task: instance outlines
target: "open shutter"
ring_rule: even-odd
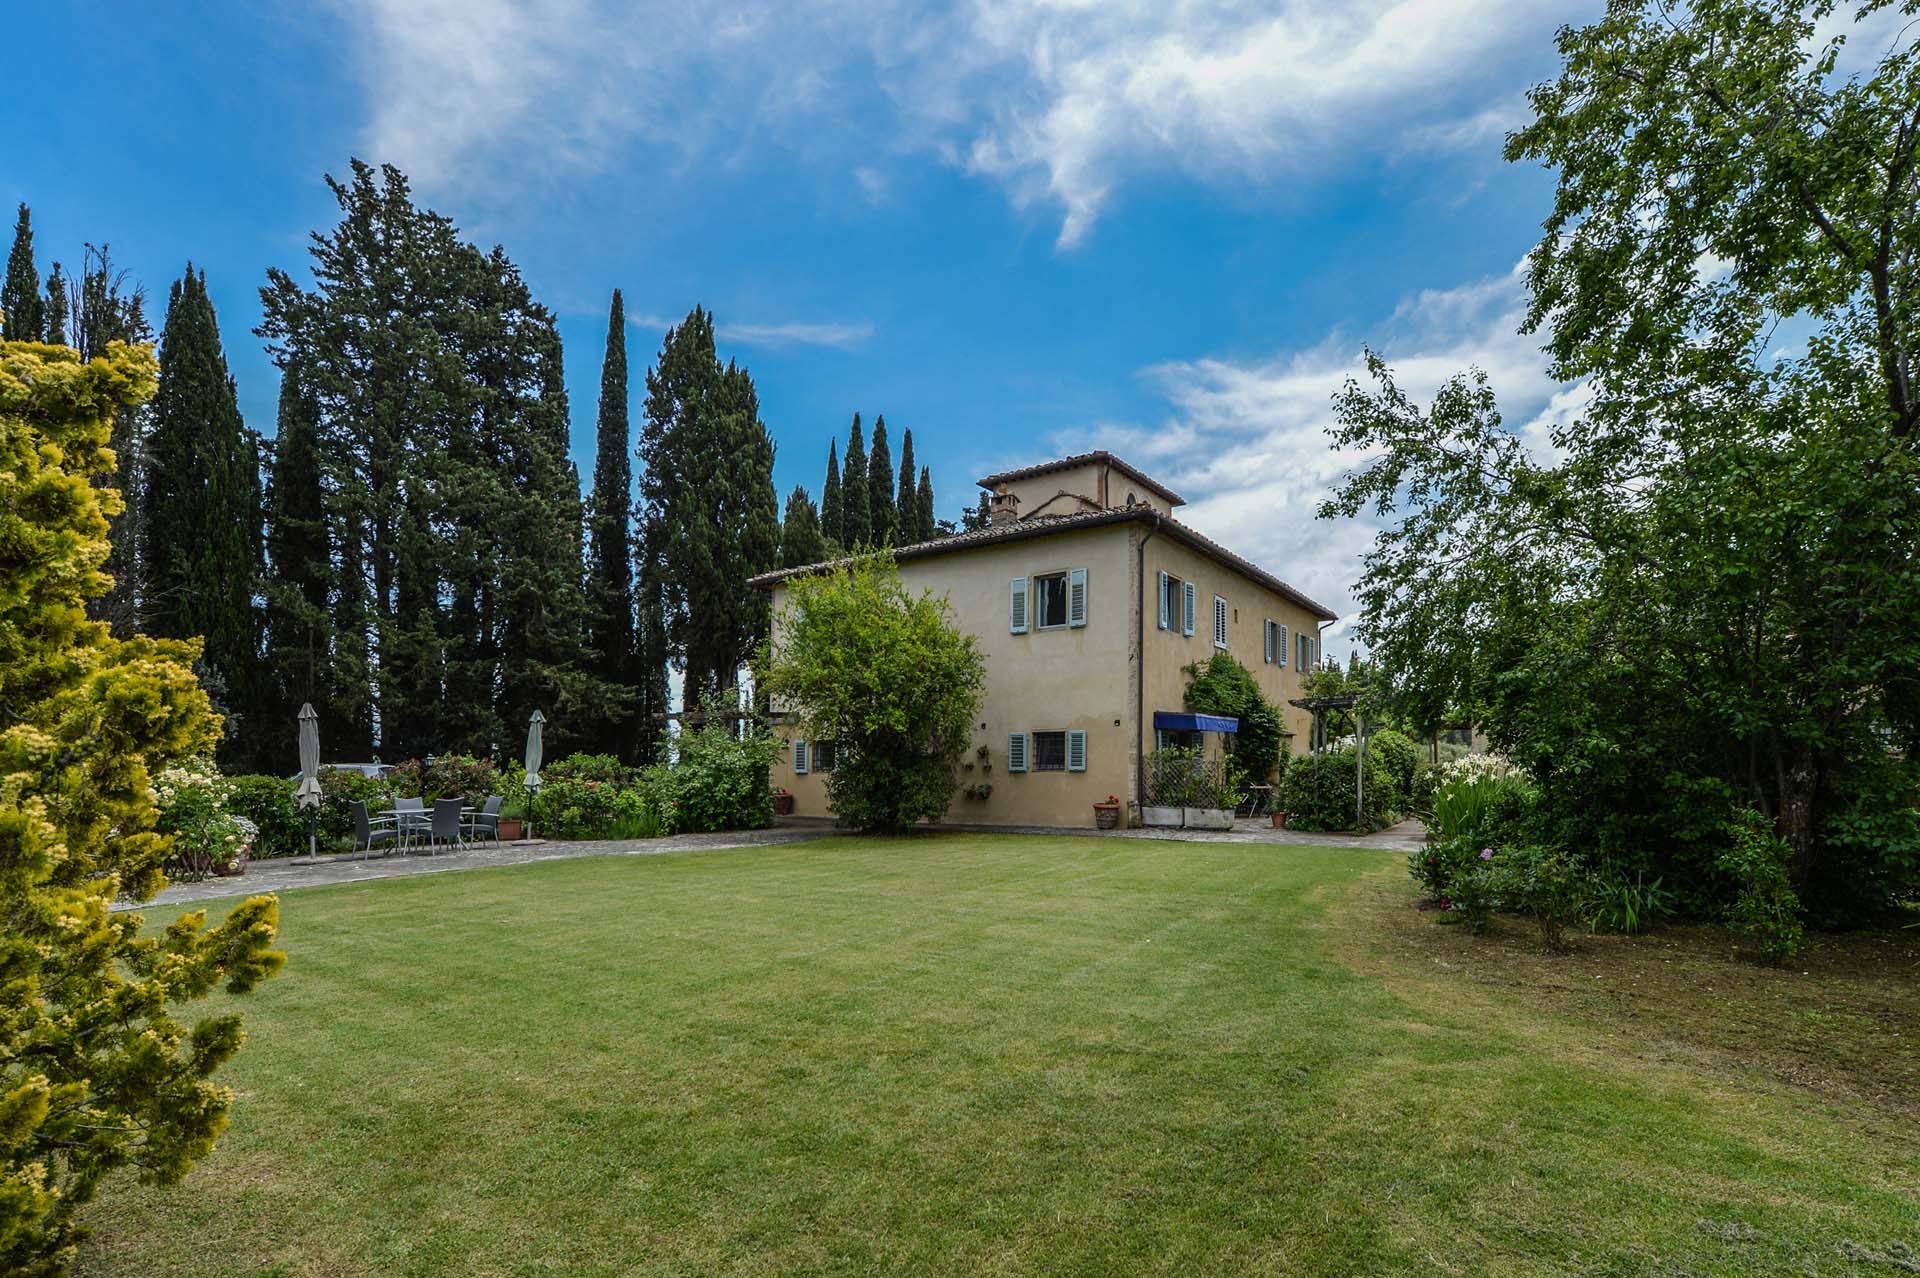
[[[1228,645],[1228,625],[1227,621],[1228,609],[1227,601],[1223,597],[1214,596],[1214,647],[1225,649]]]
[[[1069,576],[1068,623],[1070,627],[1083,627],[1087,624],[1088,606],[1088,576],[1086,568],[1076,568],[1071,570]]]
[[[1084,730],[1070,730],[1067,734],[1067,770],[1071,772],[1085,772],[1087,767],[1086,748],[1086,734]]]
[[[1197,593],[1193,582],[1183,582],[1182,589],[1183,624],[1182,629],[1184,635],[1191,636],[1195,633],[1196,623]]]
[[[1169,607],[1168,588],[1169,576],[1164,570],[1157,573],[1158,621],[1158,629],[1168,630],[1172,624]]]
[[[1263,664],[1272,664],[1274,660],[1274,650],[1275,628],[1271,618],[1263,621]]]
[[[1028,583],[1025,577],[1013,578],[1010,587],[1010,605],[1009,610],[1010,632],[1016,634],[1028,633]]]
[[[1009,733],[1008,744],[1008,759],[1007,766],[1009,772],[1026,772],[1028,768],[1028,734],[1021,732]]]
[[[810,764],[809,742],[805,740],[794,740],[793,745],[793,764],[794,772],[798,775],[804,775],[809,772]]]
[[[1275,654],[1275,663],[1284,670],[1288,663],[1288,627],[1283,623],[1276,623],[1276,634],[1274,650]]]

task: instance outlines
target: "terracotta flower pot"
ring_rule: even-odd
[[[1285,828],[1286,824],[1286,812],[1276,810],[1270,814],[1272,824],[1273,828]]]
[[[1096,819],[1096,827],[1100,829],[1115,829],[1119,827],[1120,806],[1116,804],[1095,803],[1094,808]]]
[[[775,793],[773,797],[774,810],[777,816],[791,815],[794,811],[795,805],[795,797],[790,793]]]
[[[516,841],[524,837],[524,820],[519,818],[501,818],[498,823],[499,836],[502,841]]]

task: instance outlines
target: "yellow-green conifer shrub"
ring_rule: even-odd
[[[64,1271],[80,1238],[74,1216],[111,1171],[128,1166],[161,1182],[178,1178],[211,1147],[226,1121],[232,1093],[211,1078],[243,1041],[238,1017],[209,1016],[188,1028],[168,1013],[220,986],[243,993],[284,964],[276,949],[277,900],[251,897],[210,930],[202,912],[183,916],[159,935],[143,936],[141,915],[109,912],[117,894],[147,900],[162,886],[167,837],[158,833],[150,779],[160,768],[210,750],[221,726],[189,668],[198,645],[138,638],[122,641],[86,615],[86,601],[107,591],[108,515],[119,511],[120,495],[93,482],[114,472],[108,438],[114,415],[152,394],[156,370],[151,350],[116,344],[86,364],[68,347],[0,342],[0,1273],[54,1275]]]

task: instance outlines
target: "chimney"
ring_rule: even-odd
[[[995,526],[1014,523],[1018,518],[1018,497],[1004,486],[993,494],[990,503],[990,523]]]

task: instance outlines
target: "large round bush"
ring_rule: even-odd
[[[1354,751],[1350,748],[1291,757],[1282,790],[1282,804],[1290,827],[1312,831],[1355,830],[1368,833],[1391,824],[1398,814],[1394,804],[1394,780],[1377,755],[1369,751],[1365,762],[1364,806],[1356,821],[1355,804],[1356,761]]]

